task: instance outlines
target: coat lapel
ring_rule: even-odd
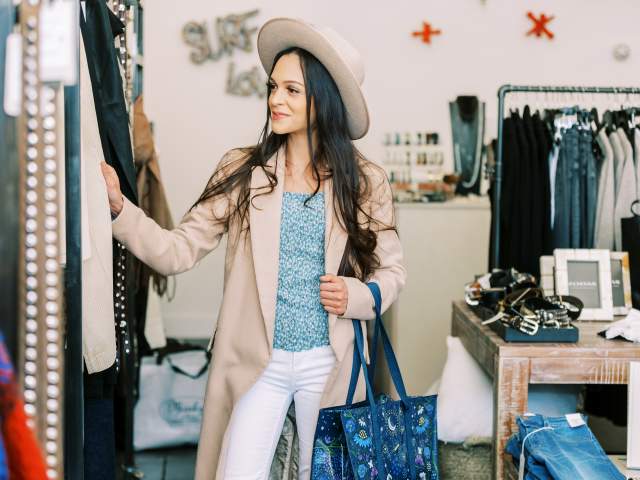
[[[266,169],[276,174],[278,182],[273,192],[255,197],[250,207],[249,221],[253,260],[257,286],[269,347],[272,348],[273,342],[276,302],[278,282],[280,231],[281,210],[284,187],[284,170],[285,164],[284,149],[280,149],[267,163]],[[251,196],[259,192],[270,184],[266,172],[261,168],[255,168],[252,173],[251,182]]]

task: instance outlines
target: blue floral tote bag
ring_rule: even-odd
[[[407,396],[396,358],[381,318],[381,295],[377,283],[368,283],[375,300],[376,310],[375,331],[372,352],[376,351],[377,340],[380,336],[390,373],[400,400],[396,401],[385,395],[374,397],[372,387],[373,371],[375,367],[375,355],[371,359],[371,371],[367,366],[364,355],[364,343],[363,334],[359,321],[353,320],[355,339],[353,365],[349,389],[345,405],[327,408],[320,410],[314,441],[310,480],[374,480],[439,480],[438,465],[436,416],[436,396],[416,397]],[[362,367],[367,390],[367,400],[357,403],[352,403],[359,373]]]

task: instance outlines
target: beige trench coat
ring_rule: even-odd
[[[170,231],[161,228],[138,208],[126,200],[122,211],[113,223],[113,235],[142,261],[161,273],[169,275],[187,271],[218,245],[223,234],[229,235],[225,261],[224,290],[213,346],[213,357],[208,380],[196,466],[196,480],[223,479],[227,443],[227,426],[236,402],[257,380],[270,360],[273,340],[278,276],[279,229],[284,180],[285,153],[282,149],[270,159],[266,168],[276,173],[279,182],[272,193],[255,197],[249,213],[250,234],[247,242],[240,238],[238,225],[229,225],[228,231],[221,220],[233,199],[220,197],[200,205],[184,216],[179,226]],[[365,284],[354,278],[345,278],[348,291],[348,307],[343,317],[329,315],[329,337],[337,362],[328,379],[321,401],[321,408],[344,404],[351,372],[354,334],[351,319],[370,320],[374,318],[373,299]],[[380,284],[384,311],[395,301],[405,281],[406,273],[402,263],[402,249],[395,231],[380,231],[378,235],[377,252],[381,264],[370,279]],[[332,204],[332,181],[325,181],[325,263],[327,273],[336,275],[348,236],[337,219]],[[371,200],[365,205],[374,217],[387,224],[394,222],[392,195],[386,176],[378,166],[365,167],[372,184]],[[254,169],[251,180],[252,193],[269,184],[264,169]],[[232,150],[221,160],[219,168],[224,168],[241,153]],[[364,387],[361,375],[356,394],[356,401],[364,399]]]

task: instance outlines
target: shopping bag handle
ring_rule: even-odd
[[[358,320],[353,320],[354,332],[354,351],[357,351],[360,365],[363,371],[366,383],[367,394],[369,405],[369,411],[371,419],[371,426],[372,430],[371,435],[375,450],[376,456],[375,461],[376,467],[379,473],[377,478],[386,478],[386,472],[382,454],[382,444],[380,438],[379,418],[373,392],[372,386],[368,376],[367,365],[364,356],[364,341],[361,326]],[[352,372],[352,381],[353,379],[353,370]]]
[[[354,334],[354,352],[357,351],[358,361],[353,361],[356,369],[352,369],[352,375],[349,388],[347,405],[351,404],[355,391],[355,387],[361,366],[363,372],[366,386],[370,417],[371,417],[372,437],[376,455],[376,467],[379,473],[378,478],[386,478],[386,474],[382,451],[382,442],[380,433],[378,409],[373,392],[373,377],[370,373],[364,357],[364,341],[360,320],[353,320]],[[381,318],[381,293],[378,284],[373,281],[367,284],[374,298],[376,318],[373,351],[377,350],[377,339],[379,335],[383,344],[383,352],[395,387],[401,399],[401,404],[407,413],[411,408],[397,360],[392,348],[390,340]],[[416,452],[412,447],[409,434],[411,427],[409,419],[411,415],[405,414],[405,427],[407,431],[405,438],[405,444],[409,457],[414,458],[409,452]],[[415,465],[410,461],[409,466],[411,478],[416,478]],[[375,369],[375,357],[372,357],[372,365]]]
[[[396,390],[406,408],[409,406],[408,398],[397,360],[388,335],[381,318],[381,294],[379,286],[376,282],[366,283],[372,294],[374,299],[376,316],[374,330],[374,342],[370,351],[375,352],[377,348],[378,336],[380,336],[383,344],[383,352]],[[354,341],[354,359],[350,383],[347,396],[347,405],[351,404],[354,396],[360,369],[362,367],[367,385],[367,395],[371,395],[372,389],[373,377],[369,372],[364,359],[364,346],[362,340],[361,345]],[[359,320],[353,319],[354,337],[363,336]],[[371,369],[375,369],[375,356],[372,356]],[[370,401],[374,400],[371,396]]]
[[[206,359],[205,363],[203,365],[197,373],[193,374],[188,372],[174,364],[172,360],[170,355],[166,355],[165,359],[171,368],[175,373],[183,375],[193,380],[195,380],[202,376],[208,369],[211,358],[210,352],[204,351]]]

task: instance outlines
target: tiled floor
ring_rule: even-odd
[[[184,448],[180,449],[173,449],[146,451],[137,453],[135,458],[138,469],[144,473],[144,480],[193,480],[194,476],[196,453],[196,448]]]

